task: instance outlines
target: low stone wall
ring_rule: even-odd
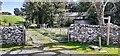
[[[25,28],[22,26],[18,26],[6,27],[2,27],[1,25],[0,30],[0,43],[5,44],[13,44],[20,45],[25,44]]]
[[[107,31],[107,26],[106,25],[102,26],[96,25],[77,25],[73,24],[69,27],[68,32],[68,41],[78,41],[82,43],[96,42],[98,42],[98,36],[101,36],[102,38],[102,42],[105,41],[106,41],[107,35],[106,37]],[[119,27],[116,25],[111,24],[110,31],[110,44],[117,44],[119,42],[118,38],[120,38],[120,32],[119,34],[120,30],[120,27]],[[100,28],[100,32],[99,30]]]

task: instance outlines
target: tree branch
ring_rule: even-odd
[[[110,0],[107,0],[103,6],[105,7],[109,1]]]

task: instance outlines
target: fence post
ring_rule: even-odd
[[[118,28],[118,36],[117,36],[117,39],[118,39],[118,45],[120,45],[120,37],[119,36],[120,36],[120,27]],[[120,47],[120,46],[119,46]]]
[[[24,25],[23,28],[23,41],[22,45],[25,45],[26,39],[26,31]]]
[[[108,23],[107,34],[107,45],[109,45],[109,40],[110,28],[110,15],[108,18]]]

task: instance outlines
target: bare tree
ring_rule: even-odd
[[[106,1],[102,0],[98,2],[93,2],[96,9],[98,21],[99,23],[99,25],[103,25],[104,23],[104,14],[105,8],[107,4],[109,1],[109,0]]]
[[[104,25],[104,15],[105,7],[109,1],[109,0],[106,1],[102,0],[98,2],[95,2],[98,0],[94,1],[93,2],[93,3],[96,9],[98,22],[99,25]],[[101,40],[100,29],[102,28],[99,28],[98,32],[99,30],[98,36],[99,34],[99,47],[101,47]],[[107,40],[107,42],[108,42],[108,41]]]

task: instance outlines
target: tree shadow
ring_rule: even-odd
[[[8,48],[15,47],[17,45],[9,44],[2,44],[2,48]]]
[[[56,43],[47,43],[49,44],[45,44],[41,46],[35,48],[36,49],[41,51],[42,50],[44,52],[35,52],[30,54],[36,54],[40,53],[38,54],[43,53],[52,52],[56,54],[57,55],[62,54],[66,54],[62,52],[59,51],[65,50],[69,50],[67,51],[71,50],[75,50],[81,47],[72,48],[60,47],[52,47],[56,45]],[[47,49],[49,50],[44,50],[45,47],[54,48],[61,48],[59,49],[51,50]],[[23,49],[27,49],[30,50],[34,48],[31,48],[25,48]],[[57,45],[61,45],[63,44],[59,44]]]
[[[6,54],[10,54],[12,51],[21,50],[22,51],[27,50],[31,50],[36,49],[40,51],[41,51],[43,52],[39,52],[29,53],[32,54],[41,54],[51,52],[55,53],[57,55],[61,54],[65,54],[65,52],[59,52],[62,51],[67,50],[68,51],[72,50],[76,50],[80,48],[81,50],[85,50],[85,52],[89,52],[87,49],[89,48],[89,44],[81,44],[78,42],[66,42],[62,43],[50,43],[44,44],[38,47],[26,48],[24,48],[24,46],[19,47],[21,48],[15,48],[6,53]],[[69,48],[60,46],[58,45],[69,46],[76,46],[78,47]],[[45,47],[54,48],[59,48],[57,49],[53,50],[55,49],[51,50],[50,49],[46,50],[44,49]]]
[[[24,48],[24,46],[22,46],[18,48],[14,48],[6,53],[5,54],[10,54],[12,52],[17,50],[21,50],[19,53],[25,50],[32,50],[32,49],[36,49],[41,51],[42,50],[43,52],[34,52],[34,53],[30,53],[30,54],[37,54],[37,53],[47,53],[47,52],[53,52],[56,53],[57,56],[58,54],[64,54],[61,52],[59,50],[64,50],[64,49],[59,49],[59,50],[44,50],[45,47],[49,47],[52,48],[52,44],[46,44],[39,47],[32,47],[32,48]],[[48,45],[50,45],[48,46]],[[26,53],[27,54],[27,53]],[[4,55],[4,54],[3,54]]]
[[[68,49],[68,48],[66,49],[64,48],[65,50],[75,50],[79,48],[81,48],[82,50],[86,50],[88,48],[89,45],[88,44],[84,44],[82,45],[79,42],[67,42],[67,35],[62,35],[62,34],[56,34],[52,32],[49,32],[50,31],[44,30],[45,32],[41,32],[37,30],[34,30],[43,35],[52,38],[54,40],[58,41],[59,43],[61,43],[61,45],[64,45],[64,46],[78,46],[78,48],[71,48],[71,49]],[[56,39],[57,37],[61,37],[61,40],[60,39]],[[58,44],[53,44],[53,45],[58,45]],[[53,38],[54,36],[55,38]],[[46,44],[47,46],[49,46]],[[62,39],[62,38],[64,38]],[[61,40],[63,40],[61,41]],[[62,42],[62,41],[64,41]],[[63,42],[65,42],[63,43]],[[52,46],[51,47],[52,48]],[[61,47],[61,48],[63,48]],[[62,43],[61,42],[62,42]]]
[[[66,42],[62,44],[65,46],[77,46],[83,50],[87,50],[85,49],[89,48],[89,44],[81,44],[78,42]]]
[[[24,48],[24,46],[22,46],[18,48],[14,48],[6,53],[4,54],[9,54],[14,51]]]
[[[34,30],[37,32],[43,35],[51,38],[51,39],[61,42],[59,41],[63,42],[61,41],[67,41],[67,35],[60,34],[56,34],[53,32],[48,31],[44,29],[45,32],[41,32],[37,30]]]
[[[29,45],[23,45],[11,44],[2,44],[1,48],[10,48],[18,46],[31,46]]]

